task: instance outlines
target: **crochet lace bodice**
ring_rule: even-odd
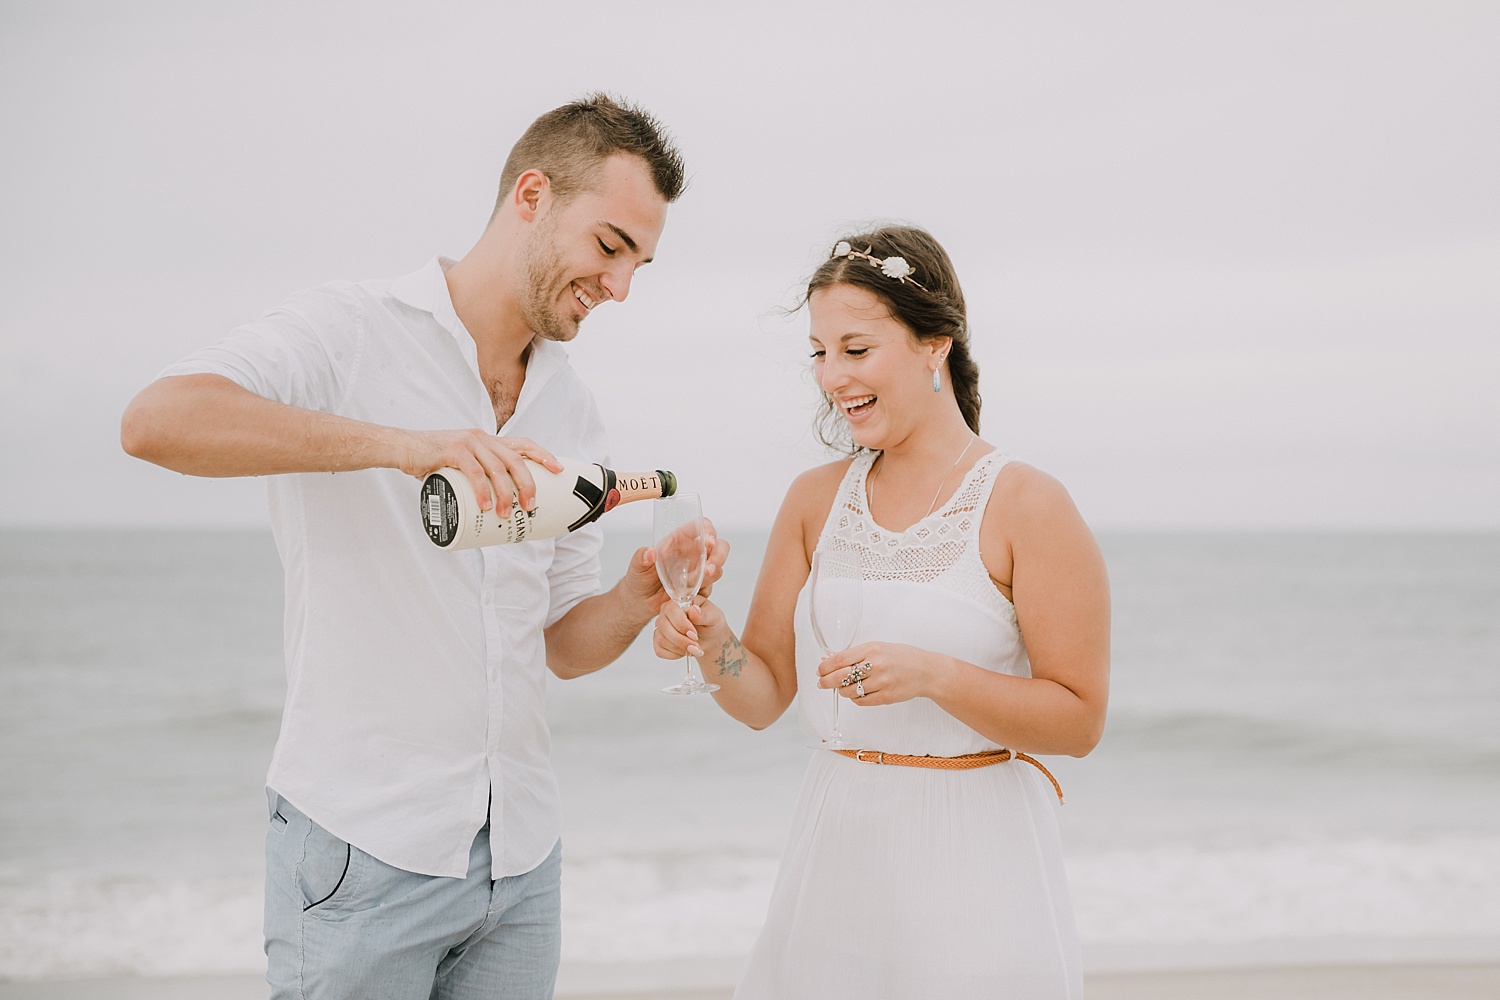
[[[980,556],[979,535],[983,515],[999,470],[1012,459],[992,450],[973,465],[948,501],[901,532],[882,528],[870,514],[867,490],[868,474],[878,453],[868,452],[857,457],[847,471],[819,540],[819,549],[859,552],[866,581],[901,581],[936,584],[992,610],[1015,624],[1014,606],[996,589]]]
[[[862,566],[862,610],[854,644],[877,641],[905,645],[946,655],[1001,673],[1030,677],[1030,665],[1013,606],[993,584],[980,556],[980,528],[997,474],[1010,459],[993,452],[973,464],[950,500],[903,531],[889,531],[869,514],[866,482],[875,454],[857,456],[845,474],[819,538],[818,550],[857,552]],[[853,745],[896,753],[954,756],[994,749],[995,745],[924,697],[886,705],[850,705],[839,717],[840,730]],[[812,636],[806,587],[799,596],[795,619],[799,715],[806,733],[821,740],[832,730],[833,694],[817,686],[817,665],[822,656]]]

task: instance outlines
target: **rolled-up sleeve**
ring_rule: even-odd
[[[595,522],[558,538],[548,576],[550,600],[545,626],[549,628],[580,602],[601,592],[600,580],[601,568],[600,552],[602,547],[603,531]]]
[[[258,320],[235,328],[220,342],[195,353],[158,373],[158,378],[191,374],[217,374],[264,398],[310,410],[337,413],[358,371],[366,335],[354,300],[358,290],[349,285],[334,284],[300,292]]]

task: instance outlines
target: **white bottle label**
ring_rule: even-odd
[[[669,472],[627,476],[628,483],[619,484],[615,473],[598,464],[562,458],[563,471],[556,474],[526,459],[535,484],[535,509],[528,512],[515,500],[502,517],[494,511],[480,511],[475,493],[466,476],[454,469],[440,469],[427,477],[421,489],[421,514],[427,535],[440,548],[457,549],[519,542],[561,535],[587,524],[623,501],[674,493],[676,480]]]

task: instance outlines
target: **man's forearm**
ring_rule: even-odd
[[[134,398],[122,417],[121,440],[126,453],[184,474],[209,477],[257,476],[299,472],[342,471],[398,465],[400,430],[281,404],[255,395],[221,376],[203,374],[168,377],[154,382]]]
[[[654,620],[656,610],[630,595],[623,581],[609,591],[582,601],[545,632],[548,667],[560,678],[567,679],[593,672],[611,663],[625,651],[645,627]]]

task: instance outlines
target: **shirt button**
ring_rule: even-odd
[[[493,598],[491,593],[487,591],[484,594],[482,600],[484,605],[488,606],[493,603]]]

